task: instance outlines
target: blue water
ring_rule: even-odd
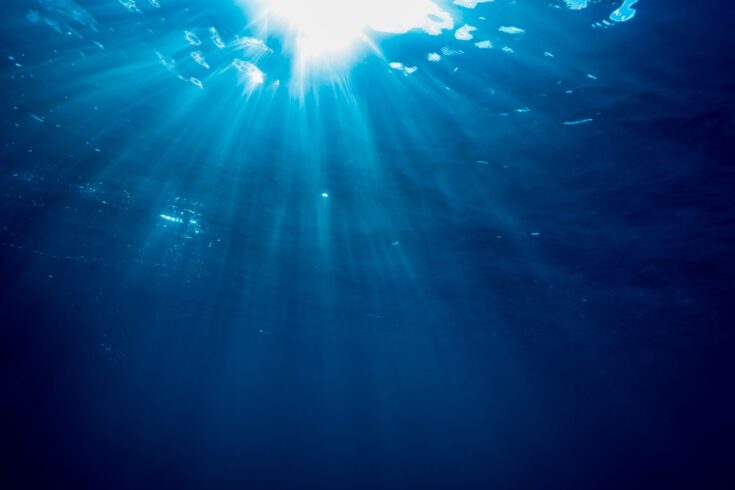
[[[438,3],[454,18],[452,29],[370,32],[372,47],[361,41],[337,61],[299,64],[288,32],[263,29],[252,12],[234,0],[18,0],[4,3],[0,42],[0,488],[425,489],[512,489],[735,488],[733,396],[735,265],[735,75],[732,9],[728,2],[567,0]]]

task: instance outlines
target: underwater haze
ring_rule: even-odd
[[[3,2],[0,51],[0,489],[443,489],[735,489],[735,331],[735,41],[732,4],[724,1],[646,0],[15,0]]]

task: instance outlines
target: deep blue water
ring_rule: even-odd
[[[472,489],[735,488],[735,429],[733,391],[735,268],[735,75],[732,7],[726,2],[640,0],[626,22],[610,20],[621,1],[582,2],[497,0],[468,10],[443,2],[457,25],[435,37],[417,30],[401,35],[374,34],[379,54],[363,47],[344,66],[314,69],[298,83],[287,37],[263,33],[235,0],[160,0],[160,9],[147,0],[15,0],[2,5],[0,78],[0,488]],[[454,37],[463,24],[477,26],[473,41]],[[258,37],[269,49],[237,46],[247,36]]]

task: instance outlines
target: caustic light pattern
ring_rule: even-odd
[[[510,55],[516,54],[514,43],[526,34],[525,26],[497,24],[503,20],[497,14],[501,11],[480,9],[501,6],[494,0],[233,0],[231,5],[245,14],[238,33],[221,31],[220,26],[211,25],[198,29],[187,26],[173,44],[156,41],[152,56],[167,70],[181,80],[203,91],[216,75],[235,73],[246,95],[266,86],[277,88],[283,79],[299,92],[308,73],[311,81],[325,75],[329,81],[342,80],[347,68],[371,53],[382,55],[381,44],[385,38],[408,34],[432,36],[435,40],[450,37],[471,49],[494,50]],[[68,37],[91,40],[101,51],[106,48],[100,23],[95,15],[73,0],[41,0],[25,14],[31,24],[44,25]],[[135,22],[152,21],[157,16],[171,26],[171,16],[182,12],[177,1],[142,0],[118,0],[116,10],[134,15],[130,20]],[[616,1],[592,27],[608,27],[634,19],[639,0]],[[442,59],[466,53],[458,46],[445,46],[440,49],[429,50],[421,56],[433,63],[440,63]],[[263,62],[273,55],[293,64],[292,76],[282,73],[275,75]],[[413,60],[387,59],[387,66],[406,75],[413,75],[419,68]],[[549,6],[576,11],[587,9],[597,2],[585,0],[564,0]],[[179,52],[181,41],[190,48],[182,57]],[[547,50],[544,56],[553,57]],[[188,68],[192,62],[197,66]]]

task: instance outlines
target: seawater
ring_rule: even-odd
[[[353,11],[331,2],[293,3],[269,23],[259,14],[280,2],[220,0],[20,0],[4,3],[0,50],[0,426],[1,488],[485,489],[732,488],[732,418],[734,181],[733,41],[729,3],[674,0],[420,1],[355,3],[363,17],[345,17]]]

